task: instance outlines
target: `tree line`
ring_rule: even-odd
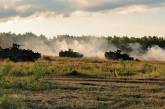
[[[12,33],[8,32],[10,33],[0,33],[0,46],[3,47],[7,47],[11,46],[12,43],[15,43],[22,44],[20,43],[30,39],[42,40],[44,43],[48,45],[52,43],[57,41],[61,41],[64,40],[68,42],[68,43],[73,41],[74,40],[81,41],[98,40],[106,40],[109,45],[112,44],[118,48],[122,50],[128,51],[130,50],[129,45],[135,43],[137,43],[142,46],[140,47],[144,50],[146,50],[146,49],[156,45],[164,49],[165,49],[165,38],[156,36],[151,36],[135,37],[121,36],[123,37],[117,36],[100,37],[88,36],[84,36],[78,37],[80,36],[61,35],[51,38],[47,38],[46,36],[42,35],[37,35],[33,33],[27,32],[29,33],[19,34]]]

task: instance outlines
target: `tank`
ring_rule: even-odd
[[[59,54],[60,57],[65,57],[78,58],[82,58],[83,56],[84,55],[78,52],[74,52],[72,49],[67,50],[69,51],[60,51]]]
[[[134,58],[129,56],[128,54],[122,53],[121,54],[121,50],[117,50],[117,51],[112,52],[114,51],[105,52],[105,56],[107,59],[118,60],[136,60]]]
[[[15,62],[31,61],[34,61],[41,57],[41,54],[40,53],[36,53],[31,50],[20,49],[19,47],[21,46],[17,44],[13,44],[13,45],[12,47],[3,49],[4,48],[0,48],[0,60],[8,59]]]

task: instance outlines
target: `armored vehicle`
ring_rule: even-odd
[[[59,54],[60,57],[68,57],[75,58],[79,58],[83,57],[83,54],[79,53],[80,52],[75,52],[71,49],[67,50],[69,51],[60,51]]]
[[[3,48],[5,49],[1,48],[0,49],[0,60],[8,59],[15,62],[31,61],[34,61],[41,57],[41,54],[40,53],[36,53],[31,50],[20,49],[19,47],[21,46],[17,44],[13,44],[13,46],[9,48]]]
[[[122,53],[121,54],[121,50],[117,50],[117,51],[112,52],[114,51],[105,52],[105,56],[107,59],[118,60],[136,60],[134,58],[129,56],[128,54]]]

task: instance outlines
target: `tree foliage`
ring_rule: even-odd
[[[68,43],[73,41],[74,40],[81,41],[98,40],[104,40],[108,41],[109,46],[111,44],[112,44],[116,46],[118,48],[122,50],[129,50],[129,44],[133,43],[137,43],[141,45],[142,49],[145,50],[148,48],[152,47],[152,46],[156,45],[164,49],[165,49],[165,38],[156,36],[152,36],[136,37],[131,37],[125,36],[121,37],[117,36],[99,37],[89,36],[80,36],[82,37],[74,36],[64,35],[60,35],[56,37],[54,37],[50,39],[43,35],[38,36],[38,35],[28,32],[29,33],[19,34],[12,33],[8,32],[10,33],[0,33],[0,46],[4,48],[5,47],[9,47],[13,44],[11,43],[15,43],[22,44],[20,43],[30,39],[42,40],[44,43],[48,45],[57,42],[55,41],[60,41],[64,40],[68,42]]]

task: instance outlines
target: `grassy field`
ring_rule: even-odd
[[[7,60],[0,63],[0,109],[66,109],[130,109],[158,109],[156,108],[164,109],[165,107],[165,66],[165,62],[156,62],[134,61],[117,61],[105,60],[94,58],[70,59],[72,58],[45,57],[39,60],[34,63],[29,62],[19,63],[14,63]]]

